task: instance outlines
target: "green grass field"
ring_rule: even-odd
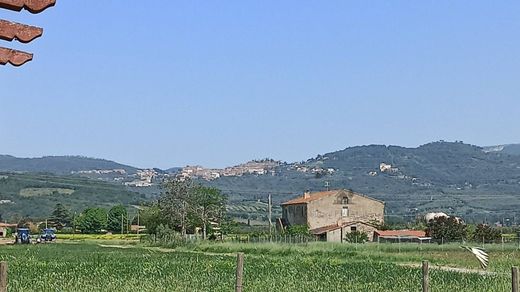
[[[47,196],[55,194],[66,195],[70,195],[74,193],[74,189],[58,188],[25,188],[20,190],[19,195],[23,197],[45,196]]]
[[[478,263],[466,252],[455,245],[412,245],[369,244],[361,245],[315,243],[305,245],[205,243],[180,247],[174,250],[143,246],[135,243],[127,244],[121,241],[67,241],[63,243],[26,246],[1,246],[0,259],[9,262],[9,291],[34,291],[38,290],[57,291],[234,291],[236,251],[246,252],[244,272],[244,291],[419,291],[421,286],[421,268],[412,265],[427,259],[434,265],[471,269],[467,273],[431,269],[431,291],[510,291],[510,266],[520,264],[520,253],[516,246],[489,246],[491,275],[482,275],[470,271],[478,269]]]

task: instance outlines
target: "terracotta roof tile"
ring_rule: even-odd
[[[10,41],[17,40],[23,43],[28,43],[43,34],[43,29],[36,27],[4,20],[0,20],[0,39]],[[17,11],[24,9],[34,13],[39,13],[50,7],[55,5],[56,0],[0,0],[0,9],[7,9]],[[20,66],[33,59],[33,54],[1,47],[0,48],[0,65],[11,64],[15,66]]]
[[[0,8],[2,8],[16,11],[20,11],[23,9],[27,10],[32,13],[39,13],[50,7],[54,6],[57,0],[0,0]]]
[[[4,48],[0,47],[0,64],[3,65],[9,63],[14,66],[20,66],[26,63],[27,62],[32,60],[33,56],[32,54],[20,51]]]
[[[2,20],[0,18],[0,39],[11,41],[15,39],[23,43],[28,43],[35,39],[35,38],[40,37],[43,33],[43,29],[36,27],[18,23]]]

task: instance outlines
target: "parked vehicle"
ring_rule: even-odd
[[[42,234],[39,236],[38,241],[39,242],[52,242],[56,240],[55,230],[50,228],[47,228],[42,230]]]
[[[30,230],[27,228],[18,228],[15,237],[15,244],[30,244],[31,242]]]

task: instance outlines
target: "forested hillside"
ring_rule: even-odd
[[[68,174],[79,171],[99,170],[123,169],[128,173],[132,174],[136,172],[137,168],[102,159],[91,158],[79,156],[49,156],[37,158],[19,158],[8,155],[0,155],[0,171],[19,172],[46,172],[56,174]]]

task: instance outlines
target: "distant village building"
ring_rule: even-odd
[[[376,225],[384,223],[384,202],[359,194],[349,190],[333,190],[329,191],[310,193],[307,192],[302,196],[289,201],[282,204],[282,222],[285,226],[298,225],[307,225],[311,233],[317,236],[322,240],[342,242],[346,234],[353,231],[361,231],[367,233],[370,240],[373,239],[374,233],[377,229]]]

